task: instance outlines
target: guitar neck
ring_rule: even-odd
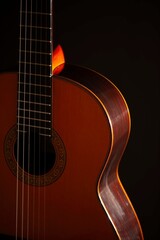
[[[52,75],[52,11],[52,0],[21,0],[20,7],[20,30],[19,53],[19,66],[18,109],[18,126],[20,131],[25,130],[29,127],[38,129],[39,133],[46,135],[50,135],[51,123],[51,87],[52,83],[51,79]]]

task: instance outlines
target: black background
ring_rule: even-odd
[[[132,122],[131,136],[120,166],[120,177],[138,215],[143,229],[144,235],[146,240],[150,240],[159,239],[160,191],[159,183],[160,157],[159,150],[160,146],[159,141],[160,134],[159,123],[159,76],[160,38],[160,10],[157,3],[151,0],[106,1],[100,0],[96,1],[92,0],[54,0],[54,47],[60,42],[65,53],[66,62],[86,66],[95,70],[108,77],[122,92],[129,106]],[[13,0],[7,1],[3,0],[0,3],[0,71],[17,69],[18,55],[19,13],[19,0]]]

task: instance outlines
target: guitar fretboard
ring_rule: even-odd
[[[26,132],[29,128],[38,131],[42,135],[47,136],[51,136],[51,103],[52,83],[51,79],[52,73],[52,4],[52,0],[21,0],[20,13],[20,29],[19,52],[19,66],[18,99],[18,131],[22,132]]]

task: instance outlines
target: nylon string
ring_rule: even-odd
[[[16,193],[16,240],[18,237],[18,228],[19,218],[18,220],[19,214],[19,180],[18,182],[19,174],[19,163],[20,157],[19,153],[20,147],[20,130],[19,125],[20,127],[20,122],[19,120],[21,116],[23,119],[22,128],[23,141],[22,139],[22,153],[23,151],[22,158],[22,169],[25,169],[24,168],[24,161],[25,141],[25,100],[26,72],[26,64],[24,64],[24,69],[22,69],[23,72],[21,72],[21,61],[22,45],[21,43],[22,39],[22,8],[22,2],[21,0],[20,7],[21,12],[20,21],[20,35],[19,58],[19,84],[18,103],[18,125],[17,144],[17,174]],[[21,237],[23,240],[24,222],[24,171],[22,170],[22,176],[21,195]],[[22,91],[23,97],[23,110],[22,108],[23,114],[23,118],[21,115],[20,117],[20,102],[21,100],[20,95],[21,91],[21,87],[22,75],[23,77],[23,83],[24,81],[23,88],[23,93]],[[24,57],[24,62],[26,62],[26,41],[25,41]],[[25,15],[25,24],[27,20],[27,18],[26,13]],[[25,39],[27,34],[26,30],[26,26],[25,29]]]
[[[40,188],[39,186],[38,192],[38,203],[37,201],[38,207],[38,214],[37,212],[38,216],[38,237],[39,239],[40,229],[40,216],[41,206],[40,208],[41,203],[40,192]],[[40,133],[41,125],[41,121],[39,121],[40,128],[39,131],[39,155],[38,153],[39,159],[39,164],[38,162],[39,170],[39,174],[40,172],[40,167],[41,169],[40,162],[40,146],[41,142]],[[41,69],[42,68],[38,67],[40,71],[39,70],[40,77],[38,85],[39,83],[40,85],[40,93],[38,94],[42,94],[41,85],[42,80],[41,79]],[[42,19],[40,19],[40,22],[37,22],[36,25],[36,27],[39,23],[40,25],[41,28],[42,24]],[[42,31],[40,27],[40,39],[37,40],[41,40],[42,38]],[[40,53],[40,57],[39,61],[41,65],[42,62],[42,56]],[[41,106],[42,102],[40,98],[40,112],[42,112],[42,110]],[[39,50],[41,54],[42,49],[41,48],[41,41],[40,43],[40,50]],[[39,115],[38,119],[42,119],[39,117],[41,117],[41,113],[37,114]],[[41,0],[40,4],[41,4],[42,7],[42,0]],[[39,184],[40,186],[40,178],[39,180]],[[42,12],[42,9],[41,10]]]
[[[21,198],[22,204],[21,215],[22,213],[21,220],[21,239],[25,238],[24,237],[24,172],[25,156],[25,134],[26,128],[25,130],[26,122],[25,124],[26,110],[25,106],[26,104],[26,73],[28,72],[26,72],[27,52],[26,45],[27,47],[27,0],[26,0],[25,7],[25,43],[24,52],[25,50],[24,59],[24,63],[25,61],[24,68],[24,85],[23,102],[24,103],[23,106],[24,106],[23,109],[23,156],[22,173],[22,193]]]
[[[31,123],[30,119],[31,115],[31,105],[30,107],[31,101],[31,76],[29,73],[29,115],[28,119],[29,117],[28,138],[28,172],[30,167],[30,162],[31,148],[30,150],[31,144],[31,140],[30,142],[31,136],[31,129],[30,127]],[[30,176],[28,173],[28,178],[27,195],[27,240],[29,240],[30,235],[29,234],[30,228],[29,230],[30,218]],[[29,52],[29,71],[31,74],[32,70],[32,57],[31,53],[32,49],[32,0],[31,0],[30,13],[30,35]]]
[[[36,198],[36,187],[33,187],[33,195],[32,210],[33,216],[32,215],[32,220],[33,238],[35,235],[35,219],[36,213],[35,215]],[[37,66],[36,67],[37,59],[37,53],[36,55],[37,49],[37,40],[36,42],[37,36],[37,28],[35,30],[36,34],[35,35],[35,49],[32,51],[35,51],[34,64],[34,84],[36,84],[36,80]],[[36,128],[34,127],[33,130],[34,134],[33,139],[34,137],[33,147],[34,145],[34,149],[36,145],[35,139],[36,141]],[[36,1],[36,10],[34,11],[35,21],[35,25],[37,26],[37,0]],[[33,162],[34,162],[33,167],[34,171],[32,172],[35,173],[35,168],[36,168],[35,164],[36,158],[35,153],[35,149],[33,151],[34,155]],[[34,126],[35,126],[36,110],[36,104],[34,104]],[[34,103],[36,102],[36,87],[34,87]]]
[[[17,125],[17,167],[16,172],[17,176],[16,185],[16,217],[15,221],[16,219],[15,234],[15,239],[17,240],[18,238],[18,210],[19,200],[18,202],[19,194],[19,187],[18,183],[19,169],[19,164],[18,166],[19,160],[19,145],[20,139],[19,141],[20,129],[19,125],[20,123],[20,109],[19,111],[20,107],[20,88],[21,74],[20,76],[21,68],[21,36],[22,38],[21,30],[21,26],[20,28],[20,32],[19,49],[19,71],[18,88],[18,108]],[[22,23],[22,0],[20,2],[20,27]]]

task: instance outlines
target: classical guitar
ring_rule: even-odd
[[[139,220],[127,195],[118,177],[118,166],[128,141],[130,130],[130,117],[127,105],[120,91],[105,77],[89,69],[65,64],[62,50],[59,45],[53,52],[52,35],[52,21],[53,15],[52,0],[21,0],[20,7],[19,73],[0,73],[0,107],[1,111],[0,124],[0,227],[1,239],[54,240],[142,240],[143,236]]]

